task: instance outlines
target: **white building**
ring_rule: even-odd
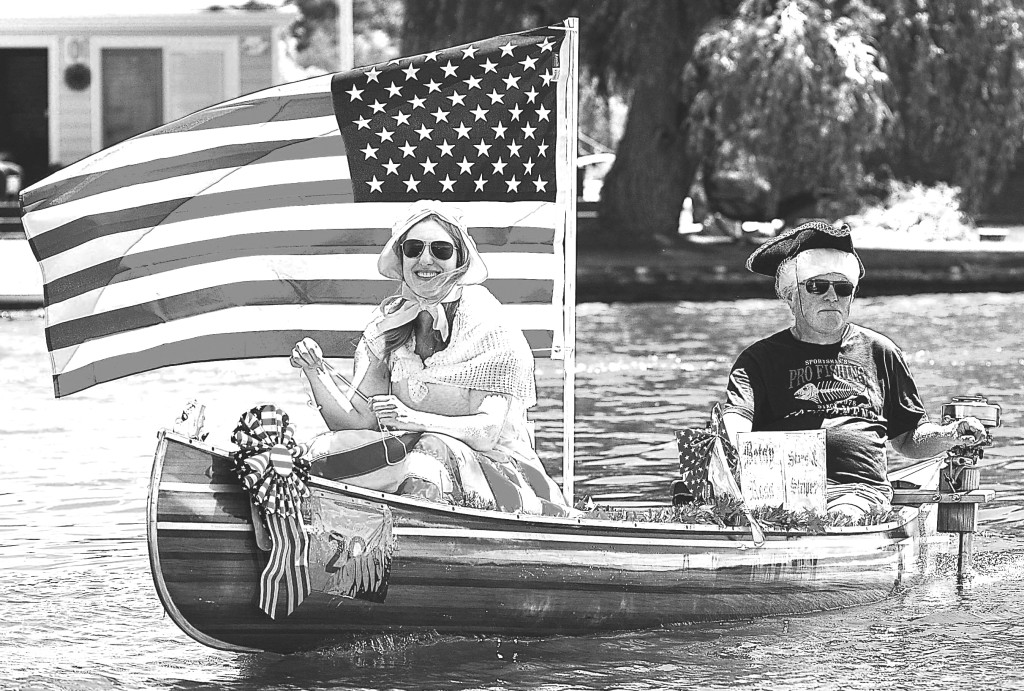
[[[279,10],[199,9],[193,0],[181,0],[175,5],[166,2],[94,3],[86,1],[64,4],[0,0],[0,152],[8,152],[24,169],[26,186],[52,171],[134,135],[223,100],[281,83],[278,40],[294,17],[294,11]]]

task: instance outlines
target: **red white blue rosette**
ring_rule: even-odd
[[[243,413],[232,435],[232,441],[240,447],[234,455],[236,471],[265,522],[272,541],[272,547],[268,564],[261,577],[260,606],[271,618],[275,618],[280,597],[285,596],[287,614],[291,614],[311,590],[308,565],[309,543],[302,516],[302,501],[310,495],[307,485],[310,463],[304,458],[307,448],[294,442],[294,431],[285,412],[271,404],[264,404]]]

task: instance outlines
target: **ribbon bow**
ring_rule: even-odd
[[[261,578],[260,608],[275,619],[283,582],[288,615],[303,601],[311,589],[308,568],[308,540],[301,512],[303,499],[311,495],[307,485],[310,463],[303,457],[307,450],[305,445],[296,444],[288,415],[274,405],[268,404],[252,408],[242,415],[232,435],[232,441],[240,447],[235,454],[235,470],[267,525],[272,542],[270,558]]]

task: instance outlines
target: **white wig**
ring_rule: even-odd
[[[828,248],[813,248],[801,252],[781,262],[776,273],[775,289],[779,298],[790,302],[798,284],[813,277],[831,273],[839,273],[849,280],[856,287],[859,283],[861,267],[856,255],[840,250]]]

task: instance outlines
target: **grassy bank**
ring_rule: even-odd
[[[1024,291],[1024,229],[1009,229],[1006,242],[983,242],[984,233],[960,212],[956,189],[943,185],[931,187],[893,183],[886,199],[866,202],[858,213],[843,218],[853,228],[853,239],[867,271],[859,292],[863,295],[913,294],[929,292]],[[731,241],[725,238],[705,239],[698,236],[679,241],[673,248],[645,252],[627,251],[590,251],[580,242],[577,276],[577,302],[619,302],[735,299],[739,298],[774,297],[773,280],[746,271],[744,262],[757,245],[744,241]]]
[[[691,300],[700,301],[774,297],[772,279],[746,271],[745,262],[754,246],[746,243],[704,244],[687,243],[681,247],[647,253],[631,252],[579,252],[577,272],[577,302],[622,302]],[[1002,292],[1024,291],[1024,242],[994,243],[972,241],[907,243],[899,247],[862,247],[857,249],[867,270],[859,291],[861,295],[887,295],[920,293],[993,291]]]

